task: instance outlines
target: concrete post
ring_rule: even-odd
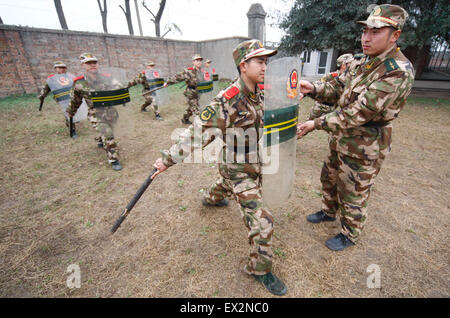
[[[248,37],[252,39],[259,39],[265,45],[265,21],[266,13],[260,3],[255,3],[251,5],[251,6],[247,14],[248,20]]]

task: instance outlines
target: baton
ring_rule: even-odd
[[[111,229],[111,233],[114,234],[121,224],[125,219],[133,208],[134,206],[148,187],[152,182],[152,178],[155,173],[157,172],[157,168],[154,168],[143,184],[141,186],[128,204],[122,213],[116,221]]]
[[[160,89],[165,88],[165,86],[161,86],[156,88],[155,88],[146,92],[142,94],[142,96],[152,93]]]
[[[42,107],[43,107],[44,100],[42,99],[39,106],[39,111],[42,111]]]
[[[74,131],[73,126],[73,117],[70,117],[69,115],[69,124],[70,136],[72,139],[73,135],[73,129]]]

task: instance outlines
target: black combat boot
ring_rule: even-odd
[[[252,275],[255,279],[263,284],[269,292],[273,294],[278,296],[282,296],[286,294],[287,290],[287,288],[283,282],[276,276],[271,272],[270,272],[263,275],[258,275],[252,274]]]
[[[184,124],[191,125],[192,123],[189,119],[185,120],[184,117],[181,121],[183,125]]]
[[[116,171],[118,171],[122,169],[122,167],[119,161],[120,160],[116,160],[111,163],[112,165],[112,169]]]
[[[210,206],[214,206],[219,207],[228,206],[228,200],[226,199],[224,199],[216,203],[211,203],[207,202],[204,198],[202,201],[202,205],[206,207]]]
[[[339,234],[332,238],[327,240],[325,244],[328,248],[334,251],[340,251],[348,247],[355,245],[348,237],[341,233],[339,233]]]
[[[336,219],[337,218],[330,217],[327,215],[321,210],[313,214],[308,215],[306,220],[312,223],[319,223],[325,221],[329,222],[331,221],[335,221]]]
[[[75,130],[74,129],[71,137],[72,139],[76,139],[80,137],[79,136]]]
[[[158,120],[163,120],[163,119],[160,115],[159,113],[155,115],[155,119]]]

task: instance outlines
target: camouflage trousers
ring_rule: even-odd
[[[188,105],[183,115],[183,121],[187,121],[193,115],[199,115],[200,112],[199,107],[199,98],[198,94],[195,90],[189,89],[187,89],[184,94],[186,96]]]
[[[153,111],[155,115],[155,116],[159,115],[158,106],[156,103],[155,97],[150,94],[146,94],[148,95],[144,95],[145,101],[143,105],[142,103],[141,110],[144,111],[149,105]]]
[[[119,159],[119,155],[118,146],[114,138],[113,131],[113,127],[116,122],[118,118],[118,114],[115,108],[109,107],[111,108],[98,109],[89,109],[88,114],[88,119],[91,123],[94,128],[99,132],[99,136],[95,138],[98,144],[102,144],[105,151],[106,151],[109,164]]]
[[[250,274],[261,275],[271,271],[273,254],[272,249],[273,219],[272,215],[267,209],[263,208],[263,203],[261,195],[261,190],[259,182],[259,177],[250,175],[241,172],[238,177],[229,174],[224,164],[220,166],[220,172],[222,176],[205,194],[205,200],[210,203],[216,203],[228,197],[233,197],[240,206],[241,217],[248,230],[248,240],[251,247],[251,251],[244,269],[246,273]]]
[[[371,188],[379,172],[384,159],[370,160],[363,160],[347,156],[333,150],[332,149],[323,164],[320,178],[322,185],[322,209],[328,216],[333,217],[340,216],[341,226],[341,233],[345,235],[354,242],[356,242],[364,226],[368,216],[367,211],[369,197]]]

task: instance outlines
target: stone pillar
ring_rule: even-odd
[[[265,41],[265,21],[266,13],[260,3],[255,3],[251,5],[251,6],[247,14],[248,20],[248,37],[252,39],[259,39],[264,45]]]

